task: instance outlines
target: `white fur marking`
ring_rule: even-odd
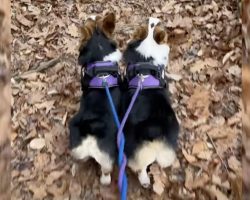
[[[164,44],[158,45],[154,39],[153,35],[155,27],[160,21],[159,19],[155,18],[151,18],[149,19],[148,30],[148,34],[146,38],[141,43],[137,48],[136,51],[137,51],[146,58],[152,57],[153,59],[153,64],[156,65],[164,65],[164,66],[168,65],[169,51],[170,50],[168,45]],[[152,22],[154,25],[154,27],[151,27]]]
[[[121,60],[122,56],[122,55],[119,49],[116,49],[116,51],[111,53],[103,58],[103,61],[108,61],[119,62]]]
[[[162,79],[166,78],[165,77],[165,68],[164,68],[161,75],[162,75]]]
[[[106,175],[105,176],[104,172],[109,173],[107,172],[111,172],[113,164],[113,161],[108,154],[100,150],[97,144],[96,138],[92,136],[87,136],[86,138],[82,140],[81,144],[72,150],[72,155],[77,159],[84,159],[88,157],[92,157],[93,158],[101,165],[102,175],[100,179],[101,183],[106,184],[110,183],[111,181],[111,179],[110,174]],[[110,178],[110,182],[109,180]]]
[[[154,30],[155,26],[160,22],[160,19],[151,17],[149,19],[149,23],[148,28],[149,30],[152,29]],[[152,26],[151,28],[151,24],[154,24],[153,28]]]
[[[95,21],[96,20],[96,16],[94,15],[90,15],[92,16],[87,17]]]
[[[148,188],[150,185],[150,179],[147,173],[146,169],[143,169],[143,171],[142,169],[140,173],[139,171],[138,178],[139,180],[141,185],[146,188]]]
[[[160,166],[160,167],[165,168],[171,165],[175,160],[176,156],[175,152],[172,147],[167,144],[166,142],[157,140],[157,141],[150,142],[146,142],[136,150],[136,152],[133,158],[129,160],[128,165],[132,170],[136,172],[139,171],[146,169],[148,165],[149,165],[156,161]]]
[[[103,172],[100,178],[100,180],[101,184],[105,185],[109,185],[111,182],[111,177],[110,173],[107,175],[106,176]]]

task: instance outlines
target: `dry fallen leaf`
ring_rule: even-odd
[[[63,170],[59,171],[52,171],[48,176],[46,180],[46,185],[52,185],[54,182],[55,181],[57,180],[65,174],[65,171]]]
[[[230,67],[229,68],[228,70],[229,74],[230,74],[240,78],[241,76],[241,67],[240,69],[239,65],[234,65]]]
[[[216,186],[212,185],[213,186],[205,186],[206,189],[211,195],[216,197],[217,199],[218,200],[228,200],[227,196],[219,190]]]
[[[43,138],[35,138],[32,140],[31,141],[29,145],[31,149],[38,150],[42,149],[45,145],[45,139]]]
[[[156,164],[152,164],[150,167],[150,173],[153,177],[154,182],[153,185],[153,190],[156,194],[161,195],[164,191],[165,186],[167,182],[167,177],[164,171],[160,169],[160,167]]]
[[[31,80],[29,81],[34,80],[35,82],[35,79],[36,81],[39,75],[39,73],[35,72],[28,72],[30,73],[25,73],[20,75],[20,76],[22,79]]]
[[[67,188],[67,184],[66,180],[63,179],[63,181],[62,179],[60,185],[54,184],[51,185],[51,186],[47,188],[47,192],[51,194],[56,197],[56,196],[60,196],[64,194]]]
[[[16,18],[19,22],[20,23],[25,26],[30,27],[33,25],[33,22],[24,17],[25,16],[21,14],[17,14],[16,17]]]
[[[37,170],[44,170],[47,165],[48,167],[48,165],[50,162],[50,155],[47,153],[39,153],[35,158],[35,160],[34,165]]]
[[[156,194],[161,195],[164,191],[164,183],[163,185],[161,181],[157,181],[157,179],[156,179],[153,185],[153,190]]]
[[[219,62],[216,60],[211,58],[207,58],[204,60],[197,60],[190,68],[190,72],[195,73],[195,72],[199,72],[207,67],[219,67]]]
[[[46,189],[44,184],[42,183],[38,185],[37,186],[36,182],[32,182],[28,184],[29,190],[33,192],[33,197],[32,199],[36,200],[40,200],[44,199],[47,195]]]
[[[166,76],[171,79],[176,81],[180,81],[182,78],[182,76],[178,74],[172,74],[166,73]]]
[[[234,53],[234,50],[231,50],[233,51],[229,51],[228,54],[227,52],[223,58],[222,63],[224,65]]]
[[[191,168],[186,168],[185,171],[185,187],[190,190],[192,190],[194,178],[193,177],[193,172]]]
[[[232,129],[230,127],[222,126],[220,127],[215,127],[208,131],[207,134],[213,139],[222,139],[227,137],[233,134],[234,133]]]
[[[179,159],[176,159],[172,166],[173,169],[177,169],[180,168],[180,163]]]
[[[79,198],[81,193],[81,189],[82,189],[80,184],[77,182],[73,180],[71,180],[69,187],[69,192],[71,196],[71,198]]]
[[[75,42],[77,41],[70,39],[72,38],[64,38],[64,45],[66,49],[66,52],[70,54],[74,54],[73,55],[77,53],[77,50],[78,42]]]
[[[18,136],[16,132],[11,132],[10,139],[11,137],[11,142],[13,142],[17,137]]]
[[[30,93],[28,100],[29,103],[31,104],[40,103],[42,100],[44,96],[44,94],[40,92],[35,92],[31,94]]]
[[[237,159],[235,156],[231,156],[228,160],[228,162],[229,168],[236,172],[240,172],[241,170],[241,162],[238,160]]]
[[[42,103],[36,103],[35,106],[36,107],[39,109],[46,108],[46,113],[48,113],[53,107],[54,109],[55,100],[49,100],[51,101],[46,101]]]
[[[208,150],[207,151],[203,151],[197,154],[197,157],[200,159],[207,160],[211,160],[213,152]]]
[[[198,117],[199,120],[205,120],[209,117],[210,113],[209,111],[210,99],[210,94],[208,90],[206,88],[202,87],[197,87],[194,92],[189,99],[187,103],[187,108],[194,116]]]
[[[194,181],[192,187],[195,188],[200,188],[204,186],[209,180],[210,178],[206,173],[202,173],[202,174],[195,178],[194,177]]]
[[[192,150],[192,154],[196,155],[202,152],[203,151],[207,150],[207,146],[206,142],[200,141],[196,142],[193,146]]]
[[[221,178],[217,175],[213,174],[212,177],[212,183],[213,183],[219,186],[228,190],[230,189],[230,184],[228,180],[227,180],[224,182],[222,182]]]
[[[180,15],[175,15],[173,21],[169,20],[167,22],[167,27],[174,28],[176,28],[177,27],[190,29],[192,26],[192,19],[188,17],[183,17]]]
[[[191,168],[187,168],[186,170],[185,168],[185,187],[190,190],[191,190],[202,187],[209,181],[209,176],[205,173],[200,174],[199,176],[195,177],[194,172]]]
[[[79,34],[78,29],[74,23],[72,23],[68,28],[66,32],[73,37],[79,37]]]
[[[62,122],[63,125],[65,125],[68,113],[69,112],[66,112],[63,117]]]
[[[37,132],[35,128],[31,130],[31,133],[30,131],[24,139],[27,140],[31,139],[37,136]]]
[[[171,13],[174,9],[174,4],[175,4],[177,3],[173,0],[169,0],[171,1],[165,1],[165,3],[162,8],[163,9],[161,9],[163,13]]]
[[[186,160],[190,163],[194,163],[196,160],[197,159],[193,156],[187,153],[185,149],[182,149],[182,152]]]

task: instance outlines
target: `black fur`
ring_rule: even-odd
[[[128,64],[142,62],[150,62],[154,60],[152,59],[154,58],[150,57],[146,59],[140,54],[136,51],[136,49],[140,44],[143,41],[141,40],[137,41],[134,41],[129,43],[126,50],[123,55],[125,62],[126,60],[126,64]]]
[[[79,112],[74,116],[70,122],[69,128],[70,128],[70,149],[77,147],[85,137],[89,134],[96,137],[98,144],[101,149],[109,154],[111,158],[115,158],[116,152],[116,137],[117,129],[114,121],[106,94],[104,89],[89,89],[82,95]],[[118,112],[120,109],[120,89],[117,87],[109,89],[113,98],[113,101]]]
[[[70,148],[72,149],[78,146],[81,142],[88,134],[94,136],[97,140],[100,149],[108,153],[112,159],[115,159],[116,153],[116,137],[117,129],[114,121],[109,103],[104,89],[98,89],[88,88],[91,77],[86,74],[81,76],[82,88],[83,92],[80,104],[80,109],[78,113],[72,118],[69,125],[70,133]],[[102,61],[104,57],[113,52],[116,51],[116,46],[115,42],[107,38],[100,30],[96,30],[89,41],[85,45],[80,48],[79,60],[79,64],[83,66],[84,71],[84,65],[93,62],[98,61]],[[121,94],[119,87],[114,87],[109,89],[116,109],[119,113],[120,111]],[[120,80],[120,77],[117,78]]]
[[[177,145],[177,141],[179,130],[179,125],[173,109],[172,109],[168,93],[165,87],[161,89],[147,89],[140,91],[138,96],[126,123],[124,130],[126,140],[125,147],[125,152],[128,158],[133,157],[137,147],[143,144],[144,141],[152,141],[156,139],[160,139],[165,141],[169,143],[175,149]],[[124,53],[124,57],[126,64],[140,62],[149,62],[153,61],[153,58],[146,59],[135,50],[139,46],[142,41],[136,41],[131,43],[130,43]],[[124,114],[130,102],[132,97],[135,92],[135,89],[129,89],[123,94],[122,107],[123,112]],[[124,84],[128,85],[128,80]]]
[[[86,63],[91,63],[97,61],[102,61],[105,56],[115,51],[117,47],[116,43],[110,39],[106,37],[104,33],[98,29],[96,29],[93,34],[90,40],[88,40],[86,44],[80,47],[79,52],[80,50],[80,54],[78,60],[79,65],[81,65],[82,66],[88,64]]]

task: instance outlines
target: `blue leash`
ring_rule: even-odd
[[[124,150],[125,141],[124,134],[122,134],[121,141],[121,142],[118,147],[119,149],[118,164],[120,169],[122,168],[123,170],[122,183],[120,187],[119,187],[121,195],[121,200],[126,200],[127,198],[127,178],[125,170],[126,164],[126,157],[124,153],[123,154]],[[121,124],[120,123],[112,98],[112,96],[111,96],[107,82],[104,79],[103,82],[104,87],[105,85],[105,89],[109,102],[109,103],[111,107],[112,112],[117,128],[119,129]],[[123,165],[123,158],[125,162],[125,165]]]
[[[127,119],[138,96],[139,92],[142,88],[142,80],[140,79],[136,90],[129,105],[123,118],[122,123],[120,123],[111,95],[109,89],[107,82],[106,82],[104,78],[103,83],[104,87],[105,85],[105,90],[109,101],[116,125],[118,129],[117,138],[117,144],[119,151],[118,159],[119,171],[119,177],[118,182],[121,198],[121,200],[126,200],[127,198],[127,178],[125,170],[127,162],[126,156],[124,153],[125,138],[124,136],[123,129],[125,125]]]

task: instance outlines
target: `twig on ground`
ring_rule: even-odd
[[[216,153],[221,161],[223,165],[227,172],[228,174],[229,172],[226,164],[219,154],[213,140],[209,135],[209,134],[206,133],[210,141],[211,141],[212,145],[214,148],[216,152]]]
[[[25,76],[31,73],[37,72],[41,72],[56,65],[56,64],[60,62],[62,57],[61,56],[50,60],[46,62],[42,62],[37,65],[38,66],[33,67],[29,70],[21,74],[20,75],[16,74],[12,77],[15,79],[21,79]]]

